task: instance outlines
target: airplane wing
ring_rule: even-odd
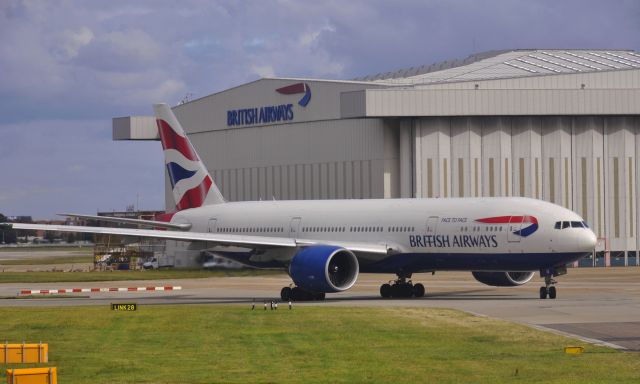
[[[106,222],[112,222],[119,223],[132,224],[151,227],[161,228],[174,229],[185,231],[189,230],[191,228],[191,224],[173,223],[151,220],[146,220],[127,218],[112,217],[89,215],[66,213],[61,213],[57,215],[68,217],[78,218]]]
[[[197,232],[184,232],[160,230],[102,227],[75,226],[15,223],[2,223],[0,226],[7,226],[14,229],[33,230],[39,230],[61,232],[90,233],[152,238],[186,241],[198,241],[211,243],[217,245],[223,245],[250,248],[273,248],[277,247],[290,248],[320,244],[329,244],[343,247],[354,252],[386,254],[394,250],[385,244],[376,244],[335,241],[322,241],[298,239],[283,237],[250,236]]]

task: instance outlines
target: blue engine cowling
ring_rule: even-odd
[[[359,265],[357,259],[354,254],[350,251],[341,247],[326,245],[313,245],[301,249],[293,258],[289,267],[289,274],[297,286],[305,290],[313,292],[337,292],[346,290],[352,287],[358,277],[359,269]]]
[[[471,273],[476,280],[484,284],[492,286],[517,286],[525,284],[534,276],[534,272],[481,272],[475,271]]]

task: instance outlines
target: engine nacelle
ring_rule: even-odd
[[[476,280],[484,284],[492,286],[499,286],[503,287],[508,286],[517,286],[525,284],[533,278],[535,272],[481,272],[475,271],[471,273]]]
[[[353,252],[338,246],[322,245],[316,245],[303,248],[294,256],[289,267],[289,274],[297,286],[305,290],[313,292],[337,292],[346,290],[352,287],[358,277],[359,267],[358,261]]]

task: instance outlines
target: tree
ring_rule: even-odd
[[[59,238],[58,234],[57,232],[47,231],[46,231],[44,235],[44,239],[48,241],[49,243],[53,243],[55,239]]]
[[[0,227],[0,243],[4,243],[3,242],[7,244],[12,243],[16,243],[17,239],[16,232],[15,230],[6,228]],[[8,222],[8,221],[7,217],[0,213],[0,223],[4,223]]]
[[[76,242],[76,237],[75,233],[69,232],[66,236],[66,242],[70,244]]]

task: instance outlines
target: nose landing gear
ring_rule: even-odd
[[[413,284],[411,280],[409,280],[412,274],[406,274],[402,275],[398,274],[398,279],[392,282],[381,285],[380,289],[380,293],[383,298],[410,298],[414,297],[418,298],[425,296],[425,287],[421,283]]]
[[[558,282],[552,278],[554,277],[566,274],[567,272],[566,266],[562,266],[564,267],[560,267],[545,269],[540,271],[541,275],[545,278],[545,286],[540,287],[539,293],[540,299],[546,299],[547,297],[550,299],[556,299],[557,295],[557,291],[554,285]]]
[[[540,299],[546,299],[547,297],[551,299],[555,299],[557,295],[556,288],[553,284],[556,284],[557,282],[549,276],[545,276],[545,286],[541,287],[540,288]]]

